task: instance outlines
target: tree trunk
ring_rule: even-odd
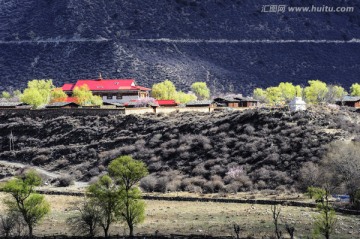
[[[108,228],[104,228],[105,239],[106,238],[108,238]]]
[[[129,229],[129,235],[131,239],[133,236],[133,224],[132,223],[128,223]]]
[[[28,225],[29,233],[29,238],[32,238],[33,236],[33,227],[30,225]]]

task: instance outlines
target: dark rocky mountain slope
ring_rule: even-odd
[[[146,163],[151,174],[144,183],[150,187],[156,186],[156,190],[180,190],[214,192],[221,190],[234,191],[256,189],[293,189],[298,179],[299,169],[307,162],[319,163],[328,143],[338,139],[352,139],[360,134],[360,118],[358,113],[348,111],[310,110],[305,112],[291,113],[285,111],[260,109],[241,112],[204,114],[196,113],[179,113],[167,115],[149,115],[139,116],[131,115],[87,116],[81,115],[55,116],[49,113],[39,113],[33,112],[32,116],[4,111],[0,112],[0,160],[7,160],[41,166],[51,171],[71,173],[77,179],[88,180],[104,172],[109,161],[118,156],[130,154]],[[235,181],[229,178],[228,172],[242,166],[241,179]],[[13,132],[15,151],[9,152],[9,136]]]
[[[193,81],[207,81],[215,93],[233,91],[248,93],[256,86],[264,87],[276,84],[281,81],[289,81],[299,84],[304,84],[311,79],[318,79],[331,83],[339,83],[346,87],[359,80],[360,39],[360,3],[356,0],[339,1],[321,0],[293,0],[286,2],[287,6],[354,6],[354,12],[348,13],[261,13],[262,6],[266,4],[283,4],[283,1],[251,0],[128,0],[0,0],[0,90],[12,88],[23,88],[28,80],[36,78],[52,78],[57,85],[81,78],[96,78],[99,71],[107,78],[135,77],[141,85],[149,86],[167,78],[174,81],[179,88],[187,90]]]

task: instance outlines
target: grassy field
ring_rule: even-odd
[[[135,228],[135,232],[141,234],[152,234],[157,230],[162,234],[195,234],[220,235],[227,236],[234,235],[232,229],[234,223],[240,224],[241,230],[241,235],[244,237],[250,235],[260,238],[265,235],[271,235],[273,230],[270,207],[271,206],[265,205],[238,204],[190,202],[156,201],[146,201],[147,206],[146,213],[146,219],[144,223]],[[73,235],[64,221],[75,212],[71,208],[71,204],[82,199],[78,197],[66,196],[52,196],[46,195],[47,200],[51,203],[52,211],[35,230],[35,235],[55,235],[62,234]],[[311,234],[313,221],[312,216],[316,213],[314,209],[282,206],[281,217],[282,230],[285,232],[284,226],[285,222],[295,225],[297,238],[302,238]],[[334,238],[360,238],[360,216],[338,215],[338,222]],[[125,225],[116,224],[112,228],[111,235],[128,233]],[[0,193],[0,199],[1,201],[6,197],[4,193]],[[0,211],[4,211],[4,206],[0,203]]]

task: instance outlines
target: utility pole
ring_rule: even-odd
[[[14,136],[12,132],[12,130],[9,136],[10,144],[10,151],[13,151],[14,149]]]

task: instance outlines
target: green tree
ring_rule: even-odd
[[[287,102],[290,102],[297,94],[297,90],[295,86],[291,83],[287,82],[281,82],[278,87],[281,92],[281,95],[283,99]]]
[[[266,94],[268,102],[272,105],[274,105],[282,103],[284,99],[282,96],[282,93],[279,87],[268,87],[266,90]]]
[[[34,89],[25,89],[24,93],[21,97],[21,101],[26,103],[34,107],[34,108],[38,108],[40,106],[44,104],[44,101],[41,95],[38,90]]]
[[[129,235],[133,237],[134,226],[143,222],[145,218],[145,207],[146,207],[145,203],[142,199],[141,191],[137,188],[131,188],[131,189],[127,191],[123,191],[122,198],[123,198],[122,203],[122,205],[117,213],[118,216],[121,220],[126,222],[128,226],[129,230]]]
[[[303,93],[303,89],[300,85],[296,85],[295,87],[296,93],[296,97],[302,97]]]
[[[267,102],[267,96],[266,91],[261,88],[256,88],[255,90],[254,88],[253,94],[253,98],[257,100],[258,100],[263,103]]]
[[[317,208],[319,212],[319,214],[314,216],[315,221],[314,224],[314,234],[315,236],[320,235],[318,234],[323,235],[326,239],[330,239],[331,234],[334,232],[336,221],[336,215],[334,210],[330,204],[329,201],[330,192],[326,189],[318,189],[320,190],[316,190],[316,194],[314,195],[317,202]]]
[[[1,95],[1,99],[2,98],[8,99],[11,98],[11,94],[9,92],[5,91],[3,91]]]
[[[28,86],[24,91],[24,92],[20,98],[21,101],[28,104],[32,105],[35,109],[42,105],[49,103],[50,99],[51,92],[54,87],[52,80],[33,80],[28,82]]]
[[[354,85],[353,83],[350,89],[351,93],[351,96],[360,96],[360,84],[356,83],[354,83]]]
[[[56,88],[51,91],[51,102],[62,102],[66,100],[67,96],[67,94],[61,89],[63,88]]]
[[[210,91],[205,82],[196,82],[191,85],[191,88],[193,92],[194,92],[198,99],[202,100],[205,99],[209,99],[210,95]]]
[[[177,102],[184,103],[184,104],[190,102],[190,101],[194,101],[198,98],[196,96],[192,94],[188,94],[181,91],[180,91],[176,93],[175,101]]]
[[[34,187],[41,185],[41,178],[34,170],[30,170],[23,175],[9,181],[2,188],[4,192],[8,193],[12,196],[12,200],[5,200],[5,204],[6,204],[10,212],[19,213],[23,218],[28,227],[30,239],[33,235],[33,229],[50,210],[50,204],[45,200],[44,196],[36,193]]]
[[[21,91],[19,90],[14,90],[13,92],[13,96],[18,97],[22,96],[21,95]]]
[[[328,91],[326,95],[326,101],[330,103],[334,103],[335,101],[339,99],[341,100],[347,93],[343,87],[335,85],[329,85],[328,87]]]
[[[133,237],[134,226],[138,223],[142,222],[144,218],[145,205],[141,198],[141,193],[135,186],[140,180],[148,174],[147,168],[143,162],[135,160],[130,156],[121,156],[121,157],[114,159],[110,164],[108,168],[110,175],[115,178],[120,185],[123,189],[122,195],[122,199],[123,205],[120,210],[118,215],[121,219],[125,220],[129,228],[129,235]]]
[[[84,106],[87,105],[100,105],[103,103],[101,97],[99,96],[94,96],[87,85],[85,84],[79,87],[75,87],[73,91],[73,97],[76,97],[77,99],[77,103]]]
[[[144,177],[148,174],[148,171],[145,164],[142,161],[134,160],[131,156],[127,155],[126,156],[122,156],[115,159],[110,163],[108,168],[110,176],[111,176],[117,179],[121,185],[125,187],[125,190],[129,190],[134,186]]]
[[[114,182],[108,175],[104,175],[94,184],[90,185],[87,190],[87,194],[90,199],[92,204],[97,205],[100,207],[98,218],[99,223],[104,232],[106,239],[109,235],[108,232],[111,224],[117,221],[116,213],[120,208],[122,201],[121,195],[122,189],[117,186]]]
[[[152,90],[152,97],[153,97],[160,100],[168,100],[175,99],[176,95],[176,88],[174,84],[170,81],[168,80],[163,81],[165,82],[161,82],[153,85]]]
[[[325,101],[328,90],[326,83],[323,82],[319,80],[310,80],[309,82],[308,80],[309,86],[307,87],[305,87],[304,92],[306,100],[310,103],[316,104],[321,102]]]

